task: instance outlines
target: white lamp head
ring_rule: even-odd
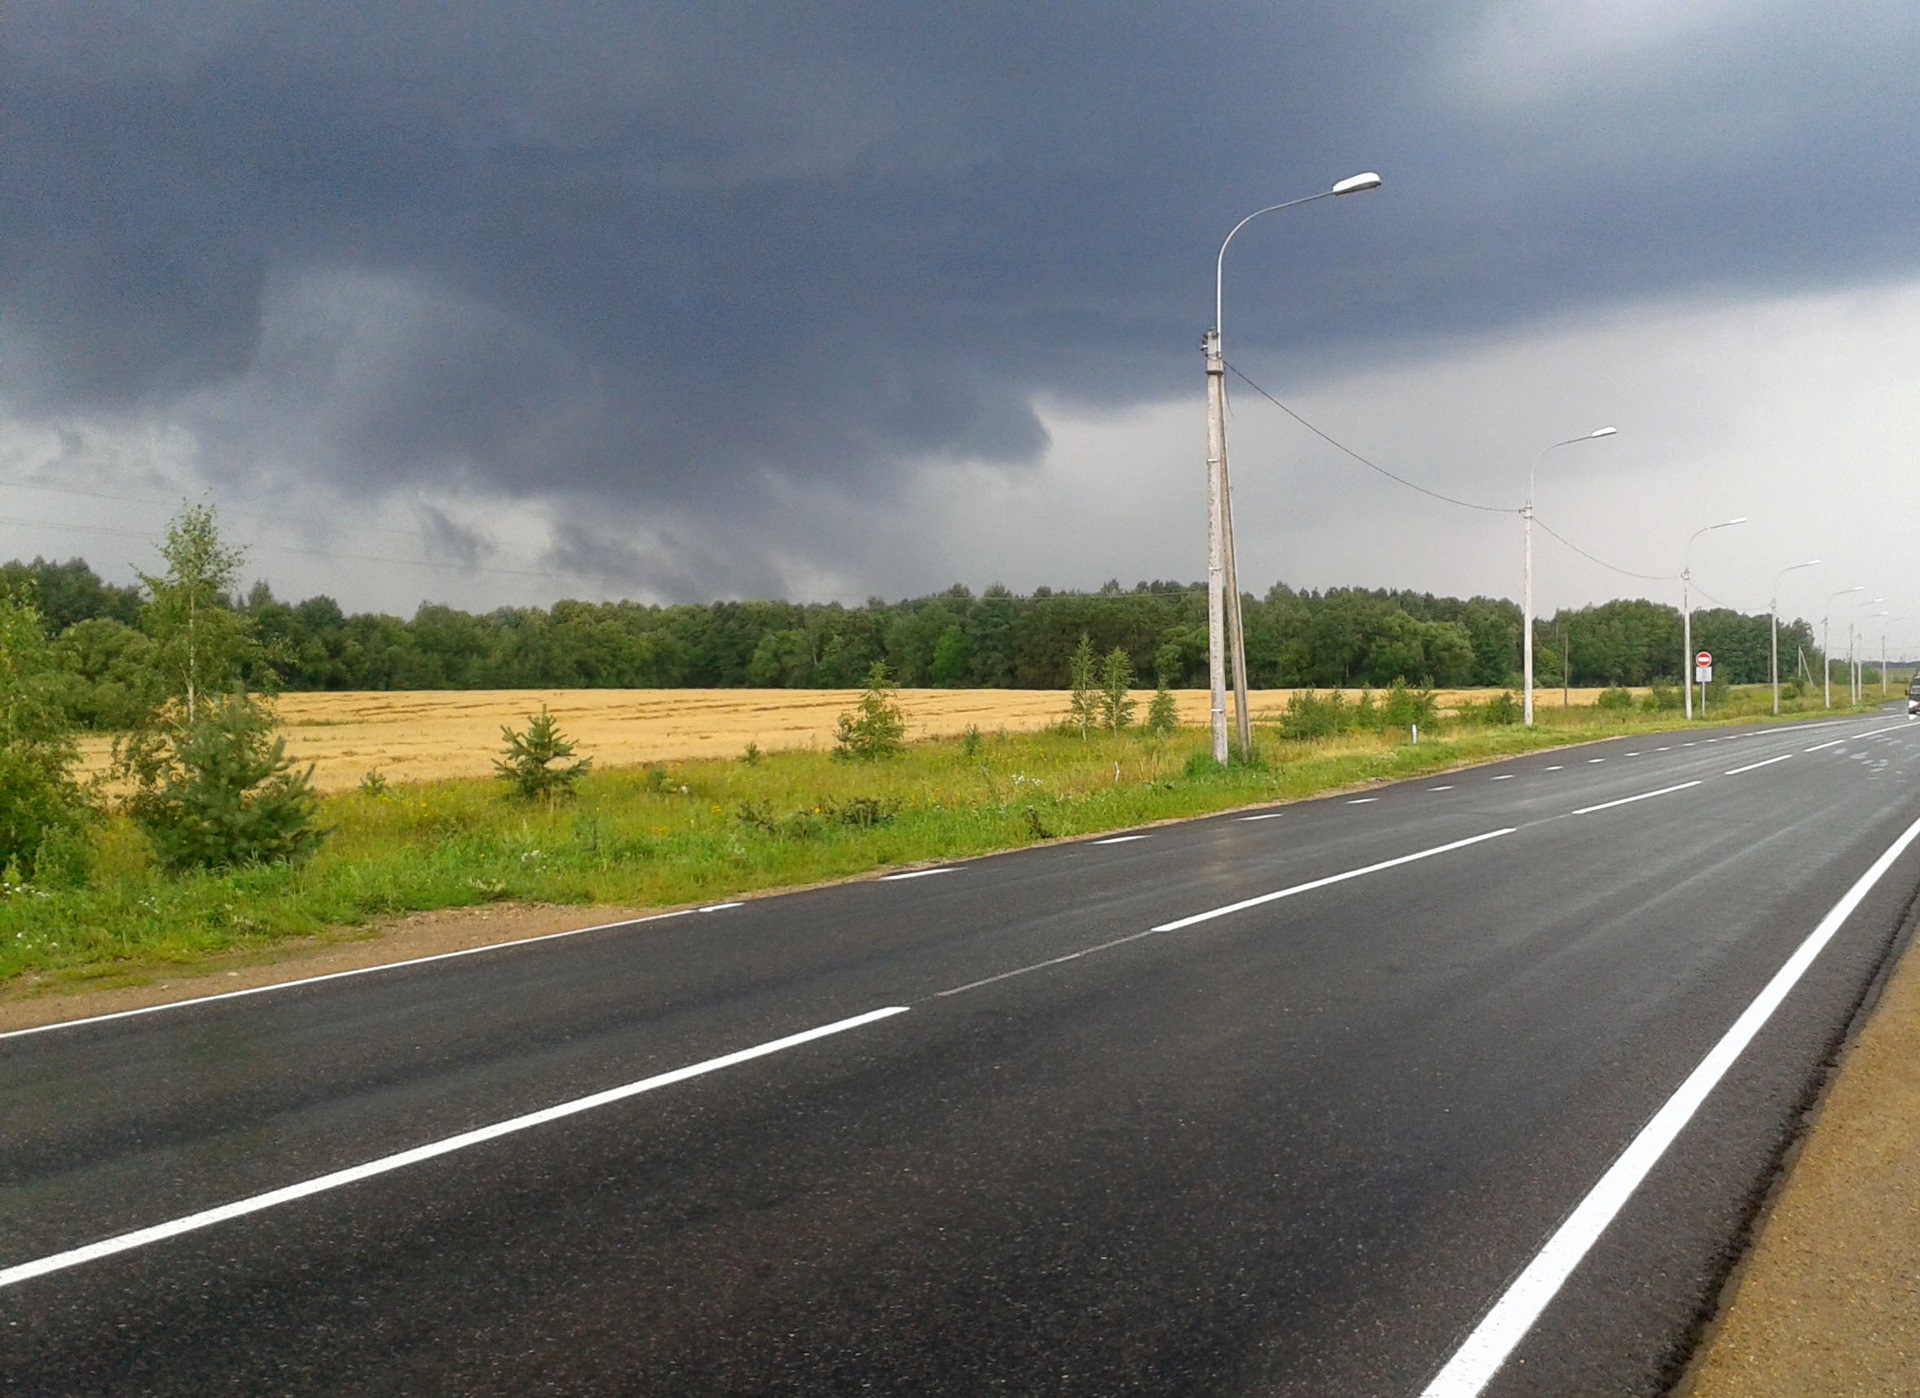
[[[1591,438],[1598,438],[1610,436],[1616,434],[1618,429],[1612,426],[1606,426],[1594,431],[1589,434]]]
[[[1330,193],[1340,195],[1379,188],[1383,181],[1378,173],[1369,171],[1350,176],[1339,181],[1332,186]]]

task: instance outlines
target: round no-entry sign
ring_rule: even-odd
[[[1711,653],[1704,650],[1698,652],[1695,658],[1696,665],[1703,668],[1711,667],[1713,659]]]

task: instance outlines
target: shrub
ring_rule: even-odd
[[[1350,725],[1363,731],[1378,731],[1382,726],[1382,715],[1375,698],[1371,684],[1363,685],[1361,693],[1351,712],[1349,721]]]
[[[1311,691],[1301,690],[1290,695],[1282,724],[1282,735],[1290,739],[1308,739],[1334,736],[1352,727],[1356,716],[1348,707],[1341,691],[1331,691],[1324,699]]]
[[[1511,726],[1520,723],[1524,714],[1524,707],[1509,689],[1490,697],[1480,703],[1466,702],[1459,707],[1458,716],[1462,721],[1493,726]]]
[[[1163,678],[1150,702],[1145,723],[1146,731],[1153,736],[1164,737],[1177,730],[1179,723],[1175,697]]]
[[[515,797],[527,800],[543,798],[551,804],[572,793],[574,782],[592,766],[590,757],[566,764],[559,761],[574,754],[576,745],[561,734],[554,718],[543,705],[539,713],[530,717],[525,734],[515,732],[511,726],[503,725],[504,755],[494,763],[498,777],[509,785]]]
[[[1381,711],[1385,727],[1407,728],[1415,724],[1432,722],[1437,708],[1436,696],[1430,688],[1411,689],[1404,679],[1396,678]]]
[[[1683,696],[1677,686],[1660,679],[1656,679],[1651,683],[1648,694],[1640,701],[1644,712],[1655,713],[1679,709],[1683,702]]]
[[[897,756],[904,750],[905,718],[897,699],[885,663],[876,661],[872,666],[858,708],[838,716],[833,757],[844,760],[881,760]]]
[[[1635,702],[1631,691],[1622,687],[1610,687],[1603,690],[1596,699],[1596,707],[1603,711],[1621,714],[1631,711]]]
[[[139,788],[128,803],[128,812],[149,838],[160,865],[171,870],[220,867],[279,860],[294,861],[310,855],[327,833],[317,825],[319,801],[310,784],[311,769],[296,772],[284,750],[284,739],[274,736],[272,718],[257,701],[245,695],[202,699],[195,719],[149,735],[128,754]]]
[[[83,823],[88,810],[83,792],[70,775],[78,756],[67,714],[59,696],[59,674],[42,632],[39,612],[10,589],[0,589],[0,868],[14,866],[24,874],[33,872],[44,842]]]

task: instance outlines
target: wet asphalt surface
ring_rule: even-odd
[[[976,860],[916,878],[862,881],[540,943],[0,1040],[0,1393],[1418,1393],[1562,1220],[1830,908],[1920,813],[1920,728],[1885,715],[1830,724],[1635,737],[1307,803]],[[1529,1331],[1486,1391],[1504,1394],[1658,1393],[1677,1374],[1798,1116],[1920,890],[1920,854],[1908,853],[1861,904]],[[5,1270],[886,1008],[901,1011],[244,1215],[20,1280]],[[1155,928],[1337,875],[1351,876],[1185,926]]]

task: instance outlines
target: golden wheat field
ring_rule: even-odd
[[[393,783],[491,775],[502,746],[502,725],[519,728],[544,705],[579,751],[602,768],[740,755],[751,741],[762,750],[832,746],[836,717],[856,705],[860,693],[850,690],[590,690],[418,691],[291,693],[275,701],[289,753],[302,765],[313,764],[315,787],[327,792],[352,788],[372,769]],[[975,724],[982,732],[1038,730],[1065,717],[1068,697],[1061,691],[924,689],[899,691],[910,738],[956,736]],[[1292,690],[1254,691],[1250,706],[1256,721],[1278,720]],[[1175,692],[1182,723],[1203,726],[1209,714],[1206,690]],[[95,736],[83,745],[88,770],[105,769],[111,740]],[[1562,694],[1557,690],[1535,692],[1538,704],[1558,707]],[[1438,695],[1443,710],[1472,694],[1449,690]],[[1591,703],[1597,690],[1574,690],[1573,703]],[[1138,691],[1142,715],[1151,691]]]

